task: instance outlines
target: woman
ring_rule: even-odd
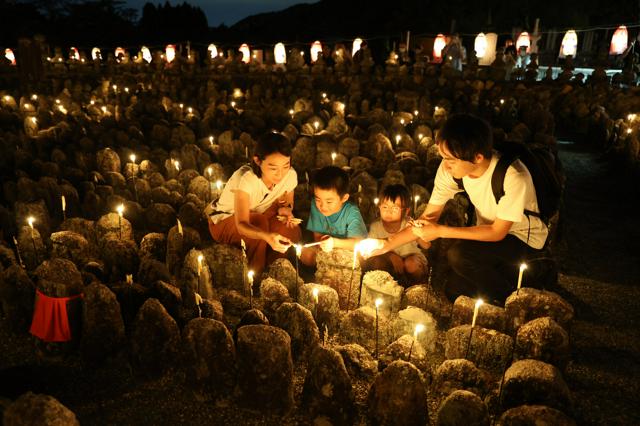
[[[259,139],[255,151],[252,164],[243,166],[237,169],[226,184],[220,197],[216,203],[208,208],[210,233],[215,241],[239,246],[244,239],[249,266],[258,277],[268,264],[285,253],[292,244],[299,241],[301,236],[300,228],[293,221],[293,210],[294,190],[297,185],[297,174],[291,166],[291,145],[288,139],[280,133],[268,133]]]

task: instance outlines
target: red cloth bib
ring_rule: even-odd
[[[70,341],[72,338],[67,311],[67,302],[83,296],[82,294],[69,297],[62,297],[60,298],[47,296],[36,289],[36,299],[34,313],[30,330],[30,333],[44,341],[51,342],[63,342]]]

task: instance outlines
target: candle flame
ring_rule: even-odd
[[[383,300],[382,298],[378,298],[375,300],[375,304],[376,308],[378,308],[383,304]]]
[[[255,272],[253,270],[249,270],[247,274],[249,281],[250,284],[254,284],[253,283]]]
[[[131,162],[135,163],[136,161],[136,156],[135,154],[131,154],[129,158],[130,158]]]
[[[208,167],[207,170],[207,172],[210,178],[212,175],[213,170],[212,167]]]
[[[479,298],[479,300],[478,298],[475,304],[475,308],[476,310],[480,308],[479,307],[483,305],[484,303],[484,301],[483,300]]]
[[[35,218],[33,216],[29,216],[27,219],[28,224],[33,230],[33,223],[35,222]]]
[[[419,323],[420,324],[416,324],[414,331],[414,339],[417,338],[418,334],[424,331],[425,327],[423,324]]]
[[[124,206],[123,204],[119,204],[116,209],[119,216],[121,217],[123,216]]]
[[[217,180],[216,183],[216,187],[218,191],[220,191],[222,187],[222,182],[221,180]]]
[[[316,287],[314,287],[312,291],[312,293],[314,300],[316,304],[318,303],[318,299],[319,289]]]
[[[299,244],[294,244],[296,255],[299,258],[301,255],[303,246]]]
[[[520,271],[523,271],[527,269],[527,264],[523,263],[520,266]]]

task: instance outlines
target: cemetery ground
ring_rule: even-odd
[[[571,415],[579,425],[640,425],[640,405],[637,398],[640,393],[640,285],[640,229],[637,224],[637,202],[640,190],[609,157],[584,145],[560,143],[560,154],[568,177],[563,216],[562,239],[557,252],[560,265],[559,293],[575,308],[575,318],[570,332],[572,353],[564,377],[574,397],[574,411]],[[252,411],[237,406],[232,397],[225,401],[204,401],[194,397],[180,373],[171,374],[161,379],[148,381],[135,377],[123,355],[96,369],[83,366],[77,353],[56,359],[39,357],[33,336],[11,334],[5,320],[0,320],[0,404],[6,404],[28,390],[53,396],[75,413],[81,424],[102,425],[178,424],[251,425],[309,424],[312,420],[297,406],[288,416]],[[368,382],[353,381],[361,422],[365,419]],[[304,378],[304,370],[296,366],[295,393],[299,396]],[[430,420],[434,422],[437,407],[430,405]]]

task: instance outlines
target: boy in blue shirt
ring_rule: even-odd
[[[348,191],[349,179],[347,172],[337,166],[327,166],[317,171],[312,178],[311,185],[314,195],[314,201],[311,205],[310,215],[307,225],[307,229],[313,232],[315,241],[319,242],[318,246],[303,248],[300,259],[303,264],[310,266],[316,266],[316,256],[318,248],[328,252],[335,249],[353,250],[356,243],[367,237],[367,229],[358,207],[348,201],[349,197]]]

